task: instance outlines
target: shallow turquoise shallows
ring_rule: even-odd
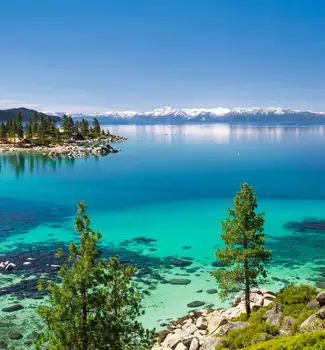
[[[0,155],[0,230],[1,244],[0,253],[7,254],[15,250],[28,250],[38,247],[38,243],[58,245],[76,238],[73,232],[73,218],[77,201],[85,200],[94,228],[103,231],[103,246],[133,252],[166,281],[173,279],[188,279],[192,282],[185,286],[160,283],[156,280],[151,284],[145,284],[146,278],[138,278],[147,294],[145,302],[147,312],[143,320],[147,326],[157,326],[188,311],[187,303],[196,300],[217,306],[223,305],[217,295],[207,291],[218,287],[210,275],[215,249],[221,246],[220,233],[220,222],[225,216],[235,194],[242,182],[249,182],[258,194],[259,210],[265,212],[267,244],[273,251],[273,259],[268,267],[270,274],[264,287],[276,290],[291,282],[299,283],[306,281],[325,287],[325,127],[260,127],[213,125],[160,126],[106,126],[114,133],[129,137],[128,141],[116,145],[122,152],[102,158],[51,161],[37,155]],[[167,261],[169,256],[191,262],[191,266],[185,268],[177,267],[167,268],[160,262]],[[144,237],[151,240],[131,241],[137,237]],[[0,301],[1,305],[8,302],[5,298]],[[25,299],[23,303],[36,306]]]

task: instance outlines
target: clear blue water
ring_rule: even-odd
[[[325,241],[325,161],[325,128],[321,126],[309,127],[259,127],[216,125],[158,126],[106,126],[114,133],[129,137],[128,141],[118,144],[122,152],[99,159],[92,157],[85,159],[51,161],[36,155],[12,155],[4,154],[0,156],[0,219],[1,254],[9,254],[14,251],[25,252],[52,248],[76,238],[73,232],[73,218],[77,201],[85,200],[94,227],[103,232],[103,247],[122,253],[124,258],[137,262],[141,269],[146,266],[166,280],[173,278],[188,278],[192,282],[186,286],[177,286],[161,283],[149,274],[139,277],[140,284],[148,293],[145,302],[147,313],[143,320],[147,326],[157,326],[168,319],[180,316],[189,310],[185,304],[196,299],[219,306],[223,304],[215,294],[208,294],[205,290],[217,287],[210,275],[215,249],[220,245],[220,222],[225,216],[239,185],[247,180],[258,194],[259,210],[264,211],[266,216],[265,232],[268,236],[267,244],[273,251],[273,260],[269,266],[270,276],[265,286],[276,290],[291,282],[308,282],[322,286],[325,280],[323,276]],[[178,267],[170,269],[165,267],[166,257],[190,258],[195,272],[189,272]],[[141,236],[156,240],[152,245],[136,244],[132,239]],[[39,301],[27,299],[20,301],[27,305],[25,312],[34,308]],[[12,295],[0,298],[0,305],[17,300]],[[3,285],[9,285],[14,282],[3,279]],[[150,281],[152,288],[148,289],[148,284],[142,283]],[[18,274],[13,281],[20,280]]]

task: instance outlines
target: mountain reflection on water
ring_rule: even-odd
[[[207,143],[226,144],[245,141],[261,141],[264,143],[275,143],[287,140],[300,142],[304,139],[309,139],[314,138],[319,140],[323,138],[325,134],[325,126],[320,125],[306,126],[296,126],[292,125],[288,126],[282,125],[276,126],[254,125],[233,125],[214,123],[216,124],[197,124],[175,125],[103,125],[104,129],[108,129],[114,134],[126,136],[130,139],[150,141],[165,143],[172,143],[176,141],[181,141],[185,143]]]

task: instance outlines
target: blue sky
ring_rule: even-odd
[[[169,105],[175,107],[213,107],[280,106],[302,109],[325,110],[325,1],[320,0],[116,0],[9,0],[0,3],[0,108],[23,104],[56,111],[123,110],[144,110]]]

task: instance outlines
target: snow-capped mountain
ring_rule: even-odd
[[[76,119],[87,118],[85,119],[96,117],[102,122],[111,123],[155,124],[162,123],[167,124],[200,123],[222,122],[225,123],[241,123],[245,122],[258,123],[325,123],[325,113],[309,111],[295,110],[278,107],[269,107],[259,108],[255,107],[249,108],[225,108],[221,107],[211,108],[188,108],[180,109],[169,107],[164,107],[145,112],[127,111],[110,111],[99,113],[79,113],[69,114]]]

